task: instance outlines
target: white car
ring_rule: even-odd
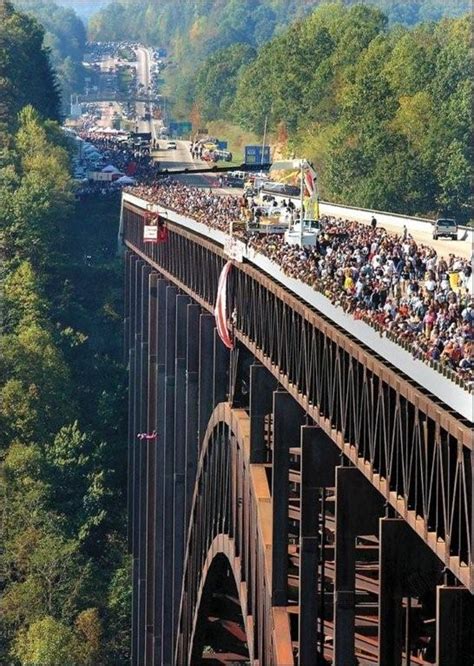
[[[176,142],[172,141],[169,141],[167,144],[167,149],[176,149],[177,147]]]
[[[441,218],[434,221],[433,232],[432,236],[435,241],[441,236],[449,237],[453,240],[457,240],[458,228],[457,224],[455,220],[450,218]]]

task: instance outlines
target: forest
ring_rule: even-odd
[[[130,568],[126,545],[126,439],[124,426],[126,377],[121,357],[121,265],[114,255],[118,200],[75,202],[70,174],[71,146],[59,126],[60,95],[37,22],[15,11],[7,0],[0,0],[0,43],[7,56],[0,61],[0,239],[2,251],[2,328],[0,340],[0,627],[0,664],[7,666],[115,666],[129,662]],[[84,262],[84,253],[93,256],[90,265]],[[37,72],[37,79],[27,78],[30,71]]]
[[[146,44],[167,47],[172,54],[175,66],[167,91],[172,98],[175,112],[184,116],[189,113],[193,100],[196,70],[205,59],[217,51],[235,44],[244,44],[257,49],[274,37],[287,29],[290,24],[309,15],[318,7],[326,4],[328,0],[198,0],[159,0],[114,0],[90,18],[88,26],[90,40],[109,40],[134,39]],[[467,14],[470,6],[468,0],[366,0],[366,4],[371,4],[384,11],[390,23],[413,25],[421,21],[438,20],[443,17]],[[339,0],[340,7],[358,4],[359,0]]]
[[[387,18],[380,10],[361,6],[349,8],[328,4],[293,25],[261,48],[256,57],[246,64],[235,45],[212,55],[198,71],[194,93],[195,104],[205,120],[224,119],[261,134],[266,120],[280,142],[280,148],[286,155],[301,154],[313,160],[319,175],[321,196],[328,200],[369,208],[425,215],[450,214],[465,222],[473,216],[469,206],[471,149],[470,136],[472,83],[470,73],[470,18],[466,17],[419,24],[414,27],[389,26]]]
[[[69,8],[75,11],[82,19],[86,20],[95,13],[96,13],[108,4],[112,0],[58,0],[58,2],[61,6]]]
[[[452,214],[464,223],[473,217],[469,203],[471,150],[470,146],[471,96],[468,2],[464,0],[371,0],[359,5],[356,1],[322,2],[318,0],[210,0],[154,3],[138,0],[130,13],[131,0],[116,0],[90,19],[89,30],[92,38],[117,39],[126,36],[169,47],[175,66],[168,70],[166,92],[170,96],[175,117],[190,117],[199,126],[213,120],[225,121],[262,135],[266,117],[272,138],[284,155],[300,154],[310,159],[318,169],[321,198],[359,206],[421,215]]]
[[[64,115],[69,114],[70,96],[72,92],[82,92],[84,81],[84,69],[82,63],[87,36],[85,25],[73,9],[60,6],[52,0],[14,0],[14,4],[17,9],[35,17],[41,25],[45,32],[44,39],[44,47],[50,50],[50,59],[55,71],[60,88],[62,103],[61,110]]]

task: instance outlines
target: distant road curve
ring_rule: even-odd
[[[320,201],[320,214],[353,220],[363,223],[369,224],[374,215],[378,224],[391,232],[400,234],[405,226],[416,242],[434,248],[438,254],[446,257],[451,254],[467,259],[471,259],[473,254],[474,228],[463,226],[458,228],[458,241],[453,241],[444,237],[437,240],[432,239],[432,220],[383,211],[373,210]],[[276,199],[292,199],[299,203],[299,197],[292,196],[286,197],[277,194]]]
[[[345,217],[362,222],[369,223],[372,217],[375,216],[379,225],[390,231],[401,232],[406,224],[408,231],[414,236],[416,240],[436,249],[438,253],[445,255],[451,253],[467,258],[471,258],[473,249],[474,235],[474,229],[463,226],[458,228],[458,241],[453,241],[446,239],[432,240],[432,221],[426,218],[419,218],[381,211],[352,207],[326,202],[320,202],[320,211],[324,214],[339,217]]]
[[[147,94],[151,79],[151,59],[149,50],[144,47],[139,47],[136,49],[137,59],[137,81],[142,84]],[[154,126],[151,105],[148,103],[138,102],[136,105],[137,123],[140,132],[152,132],[152,139],[156,139],[156,134]],[[150,120],[141,120],[141,118],[145,116],[146,112],[150,114]]]

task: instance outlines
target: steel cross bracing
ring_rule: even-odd
[[[124,210],[126,261],[126,341],[130,364],[130,544],[134,557],[134,664],[200,663],[212,623],[209,619],[210,579],[216,578],[214,560],[218,553],[226,557],[239,594],[229,596],[242,610],[242,628],[228,607],[227,636],[245,632],[247,639],[233,655],[262,664],[316,663],[315,654],[335,664],[349,664],[356,655],[360,663],[401,663],[402,655],[412,651],[412,663],[460,664],[469,649],[461,629],[470,619],[472,580],[472,449],[469,427],[304,304],[248,264],[235,266],[230,296],[237,313],[235,332],[240,352],[229,355],[215,336],[212,312],[218,276],[225,260],[219,246],[170,224],[169,242],[160,246],[145,246],[142,241],[143,211],[129,207]],[[250,440],[235,433],[235,400],[232,384],[241,380],[248,385],[239,424],[249,415]],[[135,432],[158,430],[158,442],[135,441]],[[453,618],[457,608],[456,631],[442,629],[441,618]],[[214,461],[215,438],[226,443]],[[242,486],[228,485],[228,475],[240,477]],[[420,617],[433,624],[430,631],[419,628]],[[264,409],[259,414],[257,396],[266,394]],[[260,374],[267,389],[254,391]],[[219,420],[210,414],[222,402]],[[249,357],[253,366],[243,364],[235,359]],[[317,480],[322,463],[327,478]]]

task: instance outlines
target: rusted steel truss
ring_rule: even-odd
[[[228,558],[237,587],[250,656],[260,664],[323,663],[397,663],[411,650],[413,663],[455,664],[470,651],[461,628],[472,616],[472,441],[469,426],[380,359],[249,264],[235,265],[228,299],[236,313],[235,332],[239,350],[229,355],[215,335],[212,312],[219,274],[225,260],[218,245],[169,223],[169,242],[159,246],[142,244],[143,211],[129,207],[124,212],[126,255],[126,313],[125,342],[130,368],[129,490],[131,523],[130,547],[134,557],[133,664],[201,663],[204,633],[200,608],[208,606],[206,575],[218,553]],[[423,632],[411,618],[426,612],[432,602],[435,633]],[[459,611],[456,633],[443,631],[440,617],[450,617],[448,607]],[[136,440],[136,433],[157,429],[158,441]],[[361,606],[360,590],[373,599]],[[428,652],[415,644],[418,639],[430,645]]]

